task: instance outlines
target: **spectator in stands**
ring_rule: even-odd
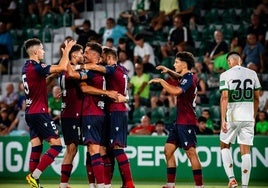
[[[142,105],[148,106],[149,104],[150,88],[148,84],[149,79],[150,81],[150,76],[148,73],[144,73],[144,65],[141,63],[135,63],[135,75],[130,78],[129,87],[132,88],[132,92],[134,96],[134,108],[137,108]]]
[[[1,0],[0,11],[0,22],[5,22],[8,32],[15,24],[15,26],[19,26],[16,24],[19,24],[17,20],[18,20],[18,17],[15,15],[18,13],[17,10],[17,4],[15,0]]]
[[[55,85],[52,89],[52,96],[51,94],[48,98],[48,111],[52,118],[52,119],[56,125],[59,131],[60,130],[61,130],[60,122],[61,108],[62,103],[61,94],[61,90],[59,86],[57,85]]]
[[[179,10],[179,1],[177,0],[160,0],[159,13],[158,15],[153,18],[152,19],[150,25],[150,30],[153,31],[157,31],[161,29],[166,22],[169,25],[173,24],[172,23],[173,17]]]
[[[117,49],[114,45],[114,39],[112,38],[107,38],[105,46],[114,50],[117,51]]]
[[[121,49],[118,53],[118,59],[120,64],[126,68],[128,72],[128,76],[129,78],[133,77],[134,73],[134,66],[133,62],[129,59],[127,54],[126,51],[122,50]]]
[[[255,14],[259,16],[262,15],[268,15],[268,0],[262,0],[257,6],[254,12]]]
[[[132,128],[129,133],[131,135],[151,135],[154,130],[155,130],[155,126],[151,125],[150,119],[149,116],[145,115],[141,117],[141,123]]]
[[[258,41],[256,35],[252,33],[251,33],[247,35],[247,43],[244,48],[242,53],[243,65],[257,72],[262,73],[264,70],[264,54],[265,50],[263,45],[259,42]]]
[[[29,127],[27,123],[26,124],[25,115],[26,104],[25,99],[22,103],[22,107],[17,114],[16,118],[13,120],[10,126],[7,130],[7,134],[9,134],[11,136],[24,136],[29,135]]]
[[[67,11],[67,12],[71,12],[74,16],[76,18],[80,18],[80,13],[84,11],[85,9],[84,4],[84,0],[60,0],[59,6],[59,10],[62,14]]]
[[[191,71],[193,74],[197,74],[198,78],[197,92],[196,99],[196,104],[208,104],[207,90],[206,87],[207,89],[206,82],[200,77],[199,77],[197,68],[193,67],[191,70]]]
[[[106,43],[107,38],[113,38],[114,40],[114,45],[117,47],[119,40],[119,39],[125,35],[128,37],[133,41],[134,41],[134,38],[132,34],[123,26],[117,25],[114,18],[107,18],[106,22],[106,26],[103,33],[102,38],[102,44],[105,45]]]
[[[21,80],[18,84],[18,92],[17,90],[18,98],[18,108],[21,109],[22,107],[22,105],[26,98],[24,88],[23,83]]]
[[[139,33],[135,35],[135,43],[136,45],[134,49],[134,63],[142,63],[144,66],[144,72],[152,72],[155,68],[156,63],[155,62],[155,55],[152,47],[149,43],[144,41],[144,35]]]
[[[268,135],[268,128],[267,113],[264,111],[259,111],[256,120],[257,118],[256,123],[256,134],[267,135]]]
[[[157,121],[156,121],[155,125],[155,129],[153,133],[150,135],[155,136],[165,136],[169,133],[168,132],[165,128],[165,125],[163,121],[161,120]]]
[[[134,26],[132,25],[149,23],[149,19],[150,20],[152,15],[150,11],[150,7],[151,1],[149,0],[134,0],[132,4],[131,10],[123,11],[125,12],[120,13],[120,18],[122,18],[127,25],[128,30],[132,30]]]
[[[214,70],[214,62],[209,62],[207,65],[208,70],[206,74],[205,75],[204,80],[206,80],[207,90],[211,92],[212,91],[213,91],[219,87],[219,78],[220,74]]]
[[[133,60],[133,49],[130,48],[130,42],[127,41],[126,38],[122,37],[120,39],[119,37],[119,42],[117,47],[117,51],[118,53],[122,50],[126,52],[128,57],[132,62]]]
[[[264,112],[268,113],[268,91],[260,90],[259,102],[259,106],[258,110],[260,111],[264,111]]]
[[[11,35],[7,29],[7,27],[6,23],[2,22],[0,22],[0,70],[2,73],[6,73],[8,72],[9,64],[13,54],[13,40]],[[10,67],[11,69],[11,64]]]
[[[177,13],[183,18],[183,22],[187,24],[191,30],[196,29],[196,22],[199,22],[201,15],[200,17],[200,12],[197,5],[197,0],[189,0],[185,1],[183,0],[179,0],[180,11]]]
[[[229,69],[228,63],[226,59],[228,53],[226,53],[224,54],[219,56],[214,59],[214,70],[217,72],[222,72],[228,69]],[[241,57],[243,49],[243,48],[241,44],[240,43],[239,38],[237,36],[233,36],[231,39],[230,43],[229,52],[236,52],[240,54]]]
[[[177,52],[186,51],[192,51],[194,47],[194,44],[190,30],[184,24],[180,15],[175,15],[173,19],[173,25],[174,27],[170,30],[167,42],[168,43],[162,46],[161,45],[161,50],[162,58],[165,58],[171,55],[172,56],[174,56]]]
[[[37,16],[38,20],[39,23],[44,15],[46,15],[51,9],[51,2],[48,0],[47,1],[41,0],[31,1],[33,0],[28,0],[26,3],[26,4],[28,8],[28,12],[30,16]]]
[[[222,31],[218,30],[217,29],[214,33],[214,38],[213,42],[209,42],[208,46],[208,50],[205,55],[204,60],[204,61],[207,65],[212,62],[217,57],[223,54],[228,52],[228,46],[224,39]]]
[[[9,113],[16,113],[18,109],[18,95],[15,91],[13,83],[7,83],[6,88],[5,87],[6,91],[5,97],[4,95],[1,102],[5,104],[7,109]]]
[[[257,41],[258,41],[264,45],[265,39],[265,34],[266,30],[264,25],[260,22],[260,19],[258,15],[254,14],[252,14],[251,19],[251,23],[247,30],[247,34],[251,34],[252,33],[256,35],[257,39]]]
[[[208,128],[206,123],[207,121],[208,120],[204,117],[202,116],[198,118],[198,126],[196,130],[196,134],[199,135],[212,135],[213,133],[212,129]]]
[[[8,132],[7,133],[9,126],[10,128],[11,122],[8,116],[9,116],[8,111],[6,108],[1,108],[0,113],[0,136],[6,135]]]
[[[220,133],[220,129],[216,129],[214,126],[214,122],[211,118],[210,111],[209,109],[203,109],[201,113],[201,116],[205,118],[206,118],[206,127],[212,130],[214,134],[218,134]]]
[[[76,33],[78,35],[77,44],[79,44],[83,46],[84,49],[86,47],[86,43],[88,42],[90,37],[95,36],[93,37],[98,37],[98,35],[95,31],[91,29],[91,24],[90,20],[84,20],[83,24],[81,25],[74,25],[71,27],[72,31]],[[82,30],[81,28],[82,26]]]

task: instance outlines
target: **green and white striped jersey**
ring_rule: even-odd
[[[257,75],[255,71],[249,69],[241,66],[234,66],[220,75],[220,91],[228,90],[228,102],[226,118],[227,122],[242,121],[254,121],[254,91],[262,88],[261,87],[260,82]]]

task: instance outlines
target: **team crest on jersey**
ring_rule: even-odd
[[[225,85],[225,81],[223,80],[221,81],[220,82],[220,86],[224,86]]]
[[[47,66],[47,64],[43,63],[41,65],[42,68],[46,68]]]
[[[187,83],[187,79],[183,79],[181,82],[181,85],[185,85]]]

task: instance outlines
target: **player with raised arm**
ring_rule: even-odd
[[[174,65],[175,71],[172,70],[163,66],[158,66],[157,69],[163,73],[167,73],[179,80],[178,86],[174,86],[169,84],[164,80],[160,78],[155,78],[149,81],[149,83],[160,83],[163,87],[168,93],[173,95],[177,95],[177,113],[176,124],[174,124],[174,128],[170,132],[165,145],[164,151],[167,163],[167,183],[162,188],[175,188],[176,168],[176,163],[174,153],[178,147],[183,148],[191,164],[195,184],[195,188],[202,188],[203,186],[202,169],[200,161],[196,151],[196,145],[197,143],[195,130],[197,125],[197,118],[194,110],[194,106],[197,88],[197,83],[198,79],[195,75],[191,73],[191,69],[194,65],[194,57],[191,53],[187,52],[180,52],[176,54]]]
[[[30,185],[31,188],[41,188],[39,178],[43,171],[53,162],[55,158],[61,151],[62,147],[57,128],[52,119],[49,115],[48,110],[48,98],[47,87],[46,79],[49,74],[55,73],[59,73],[67,70],[68,59],[68,55],[71,48],[75,43],[75,41],[65,42],[66,47],[63,51],[63,55],[58,65],[48,65],[41,62],[42,59],[44,59],[44,51],[42,43],[39,39],[33,38],[28,40],[24,42],[24,46],[27,53],[28,57],[22,69],[22,79],[24,87],[26,98],[26,112],[25,117],[26,121],[30,128],[30,135],[32,150],[31,150],[29,166],[31,173],[26,176],[26,179]],[[43,148],[43,140],[45,140],[50,144],[50,148],[46,151],[42,157],[40,158]]]
[[[241,157],[242,161],[241,166],[241,172],[242,188],[247,188],[249,181],[251,169],[251,161],[250,148],[253,144],[255,120],[258,109],[259,101],[259,91],[261,87],[258,77],[255,71],[249,69],[241,66],[242,62],[240,55],[236,52],[231,52],[227,55],[227,59],[230,69],[220,75],[220,85],[221,97],[220,101],[221,115],[221,127],[220,138],[221,154],[224,168],[229,180],[228,187],[233,188],[238,187],[238,184],[235,178],[233,167],[233,161],[230,149],[230,145],[235,142],[236,138],[240,148]]]
[[[80,81],[76,80],[70,78],[66,71],[60,75],[59,80],[60,85],[62,92],[62,107],[61,118],[62,132],[66,149],[62,163],[61,168],[61,175],[60,188],[68,188],[68,182],[72,171],[73,165],[73,161],[78,149],[78,145],[83,143],[82,140],[82,124],[81,120],[82,114],[82,108],[84,96],[79,87]],[[83,48],[80,44],[76,44],[70,49],[69,56],[70,66],[75,66],[79,64],[83,64],[84,60],[83,55]]]
[[[117,55],[115,50],[106,47],[103,51],[103,61],[107,63],[107,66],[88,64],[80,65],[82,66],[78,68],[93,70],[105,73],[106,83],[107,89],[118,91],[118,100],[110,100],[107,105],[110,116],[109,115],[110,126],[109,144],[111,148],[118,163],[119,170],[122,178],[122,188],[134,188],[135,186],[133,180],[129,161],[127,156],[124,150],[127,144],[127,132],[128,120],[127,122],[128,115],[128,111],[125,103],[128,99],[128,95],[127,84],[128,83],[127,70],[122,66],[117,63]],[[111,187],[111,185],[107,185],[106,188]]]
[[[91,164],[92,166],[93,172],[96,179],[96,187],[104,187],[104,169],[103,162],[102,158],[100,154],[100,146],[102,135],[102,131],[105,125],[106,127],[105,117],[105,113],[104,108],[105,104],[104,102],[105,96],[111,97],[113,101],[117,99],[117,91],[106,90],[106,83],[105,78],[103,74],[99,72],[87,70],[78,72],[76,71],[69,70],[70,75],[74,78],[84,80],[80,83],[80,87],[83,93],[85,93],[85,98],[83,108],[83,132],[84,142],[88,147],[89,152],[87,156],[87,169],[91,168]],[[88,42],[86,46],[84,54],[85,64],[99,64],[101,53],[102,55],[102,47],[97,43],[92,42]]]

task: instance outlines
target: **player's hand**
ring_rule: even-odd
[[[122,102],[127,102],[127,97],[119,93],[118,92],[117,99],[115,102],[121,103]]]
[[[107,90],[106,93],[107,96],[112,99],[116,101],[118,98],[118,92],[113,90]]]
[[[160,65],[156,67],[156,69],[161,71],[161,73],[167,73],[169,69],[166,67],[162,65]]]
[[[159,83],[163,80],[160,78],[154,78],[152,79],[148,82],[149,84],[154,83]]]
[[[227,125],[226,121],[223,120],[221,123],[221,129],[225,134],[228,130],[227,129]]]
[[[68,53],[71,49],[76,43],[76,41],[74,40],[69,40],[71,41],[65,40],[64,42],[65,46],[64,44],[65,48],[61,48],[63,54],[64,51],[68,51]]]

